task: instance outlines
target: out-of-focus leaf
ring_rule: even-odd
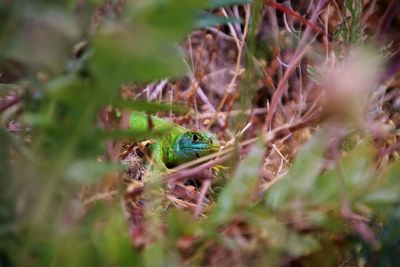
[[[341,159],[339,163],[343,177],[344,183],[345,188],[350,199],[357,197],[365,192],[366,188],[370,187],[371,183],[372,183],[375,176],[374,164],[373,163],[375,153],[373,149],[370,145],[360,144]]]
[[[42,262],[37,264],[37,266],[41,265],[43,266],[47,265],[51,265],[50,262],[57,263],[57,266],[63,267],[74,266],[79,267],[92,266],[96,266],[96,258],[87,255],[93,255],[95,251],[91,243],[86,240],[82,237],[75,233],[71,233],[70,235],[53,237],[54,239],[53,243],[48,247],[42,248],[41,254],[43,252],[42,258]],[[54,259],[51,258],[51,254],[49,252],[53,253],[57,253],[58,257]],[[62,251],[51,251],[57,249],[55,248],[62,248]],[[44,244],[36,244],[39,246]],[[69,256],[74,254],[74,257]]]
[[[161,241],[151,245],[146,247],[146,248],[143,252],[142,257],[143,255],[143,262],[144,266],[149,267],[153,266],[156,267],[162,267],[166,266],[166,259],[165,250],[163,245]]]
[[[302,266],[308,266],[329,267],[336,266],[339,258],[340,258],[340,253],[337,247],[336,247],[331,243],[326,242],[321,245],[321,248],[314,252],[312,254],[302,258],[298,264]]]
[[[198,14],[198,18],[196,22],[196,26],[200,28],[202,28],[216,26],[229,23],[240,23],[243,21],[239,18],[233,17],[224,17],[208,13],[208,12],[199,11]]]
[[[339,203],[340,191],[340,179],[336,169],[327,170],[317,178],[314,184],[314,189],[309,192],[307,196],[308,201],[313,204],[317,205],[333,203]]]
[[[184,74],[186,69],[177,45],[196,25],[195,15],[198,10],[207,6],[206,1],[200,0],[193,1],[174,0],[170,1],[149,1],[144,4],[129,3],[126,9],[128,14],[132,16],[131,21],[123,24],[105,25],[94,38],[93,57],[90,61],[90,67],[102,86],[114,87],[126,82],[145,82],[166,77],[176,77]]]
[[[108,209],[109,213],[105,223],[95,225],[95,228],[91,230],[92,236],[92,241],[98,250],[100,262],[97,265],[104,266],[138,266],[139,258],[139,254],[132,245],[127,229],[125,221],[118,207],[114,209]]]
[[[348,231],[349,227],[345,222],[337,210],[338,210],[340,204],[341,203],[337,202],[330,206],[326,205],[315,206],[315,209],[306,211],[304,219],[305,220],[312,225],[321,229],[328,231],[332,234],[338,233],[339,234]],[[323,206],[326,210],[317,210]]]
[[[208,7],[213,9],[222,7],[231,5],[235,5],[248,4],[252,2],[252,0],[213,0],[209,1]]]
[[[64,104],[68,104],[68,105],[80,110],[87,106],[87,102],[89,101],[97,103],[106,103],[106,97],[102,93],[100,88],[95,88],[91,87],[84,83],[76,77],[72,76],[67,76],[54,79],[47,84],[44,91],[50,97]],[[96,94],[96,98],[94,99],[93,94]]]
[[[315,238],[310,235],[301,235],[297,233],[294,231],[289,231],[288,234],[286,241],[286,248],[289,253],[294,256],[303,256],[308,255],[314,252],[320,248],[320,244],[319,243]]]
[[[44,115],[39,113],[27,113],[23,115],[22,120],[24,123],[35,126],[39,126],[45,128],[56,128],[57,126],[51,119]]]
[[[112,138],[113,139],[128,139],[132,140],[139,141],[150,139],[154,139],[160,136],[161,135],[168,133],[169,130],[173,130],[173,128],[167,129],[169,128],[164,128],[166,129],[158,130],[144,130],[134,129],[124,130],[104,131],[100,131],[99,134],[101,138],[106,139]]]
[[[171,211],[168,216],[168,232],[169,240],[175,240],[180,237],[185,236],[191,236],[195,234],[196,226],[196,222],[193,216],[187,212],[179,210],[171,210]]]
[[[66,61],[72,47],[73,42],[79,37],[80,31],[75,18],[70,14],[53,6],[40,4],[34,5],[19,2],[21,5],[16,8],[24,11],[15,14],[16,18],[20,19],[20,23],[17,30],[8,42],[5,52],[8,57],[29,65],[33,68],[40,68],[45,67],[49,70],[59,72],[63,70]]]
[[[296,156],[295,160],[288,173],[269,190],[267,192],[265,198],[269,206],[273,207],[275,209],[285,208],[295,197],[306,197],[306,194],[314,190],[314,184],[320,172],[324,160],[323,153],[325,150],[325,136],[321,133],[313,137],[307,144],[302,147]]]
[[[163,244],[165,247],[167,258],[163,266],[183,266],[183,261],[178,251],[177,246],[179,247],[179,241],[184,242],[188,239],[190,243],[194,238],[198,225],[193,215],[185,211],[179,210],[171,210],[168,215],[168,221],[167,219],[168,227],[168,233],[167,238],[163,240]]]
[[[394,187],[387,187],[381,188],[373,192],[368,194],[363,197],[362,198],[363,201],[368,202],[373,205],[378,204],[391,204],[399,202],[400,191],[398,186]]]
[[[90,61],[90,67],[93,73],[100,85],[113,90],[121,84],[129,82],[146,82],[166,77],[176,77],[184,74],[186,69],[181,56],[177,47],[174,43],[162,41],[158,37],[152,37],[158,33],[147,30],[127,25],[116,27],[108,27],[99,32],[94,41],[94,47],[93,56]]]
[[[255,216],[255,211],[253,208],[252,212],[246,211],[243,215],[249,223],[258,229],[257,233],[258,237],[264,239],[268,242],[268,246],[279,251],[284,251],[293,256],[304,256],[314,252],[320,248],[318,240],[311,235],[301,234],[288,227],[287,222],[279,220],[278,217],[273,214],[265,214],[265,209],[260,211],[260,217]]]
[[[373,206],[378,206],[384,204],[397,204],[400,200],[400,186],[398,186],[399,182],[400,172],[400,162],[395,162],[389,166],[385,171],[383,177],[381,177],[377,185],[371,186],[370,192],[362,196],[361,197],[361,201],[365,202]]]
[[[223,223],[229,220],[235,215],[235,211],[250,204],[258,184],[258,176],[264,150],[264,144],[258,143],[253,146],[251,150],[244,160],[239,165],[232,178],[219,195],[215,211],[210,216],[210,220],[217,223]]]
[[[157,30],[160,38],[163,42],[170,41],[174,42],[179,41],[185,37],[195,26],[195,14],[197,10],[206,7],[206,0],[194,0],[190,1],[182,0],[170,0],[168,1],[148,1],[146,5],[143,5],[143,8],[136,8],[133,14],[133,18],[136,24],[141,23],[145,24]]]
[[[326,146],[325,145],[326,138],[321,133],[313,137],[312,140],[302,147],[295,159],[294,163],[291,167],[288,175],[292,177],[292,185],[295,190],[303,193],[307,193],[314,190],[314,184],[321,170],[324,160],[323,154],[325,151]]]
[[[151,102],[144,100],[136,100],[132,101],[122,100],[116,100],[112,102],[112,105],[117,108],[127,109],[132,110],[145,112],[150,113],[154,113],[164,111],[171,111],[175,113],[182,113],[186,112],[190,109],[182,105],[165,103],[163,102]]]
[[[84,184],[92,184],[99,181],[102,176],[108,172],[122,169],[121,165],[103,162],[104,163],[100,162],[88,159],[89,160],[81,160],[73,162],[68,168],[66,172],[66,178],[72,181]]]

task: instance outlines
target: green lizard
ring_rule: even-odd
[[[206,131],[200,131],[190,130],[181,126],[160,118],[153,116],[149,116],[140,112],[131,112],[129,124],[132,129],[153,131],[160,134],[149,147],[148,152],[155,164],[162,167],[166,167],[170,168],[195,159],[218,151],[220,147],[220,144],[216,135]],[[143,141],[147,139],[141,138],[144,140],[136,140],[139,141]]]

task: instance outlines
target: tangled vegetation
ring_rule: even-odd
[[[400,266],[400,90],[399,1],[361,0],[256,1],[242,0],[80,0],[54,1],[0,0],[0,199],[0,266]],[[145,148],[162,134],[129,127],[129,115],[133,110],[160,117],[190,129],[207,130],[217,134],[222,146],[220,151],[162,172],[147,167],[150,161]]]

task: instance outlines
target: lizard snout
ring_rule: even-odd
[[[220,143],[218,139],[219,138],[214,137],[216,138],[210,138],[209,141],[210,146],[213,152],[214,152],[218,151],[220,147]]]

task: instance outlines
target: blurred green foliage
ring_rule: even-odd
[[[131,244],[120,212],[114,214],[117,209],[103,208],[101,212],[88,211],[84,217],[92,217],[89,221],[73,213],[81,209],[73,200],[82,183],[94,183],[105,173],[120,167],[116,164],[99,163],[96,159],[103,151],[104,138],[132,136],[132,131],[116,131],[108,133],[96,126],[96,116],[101,107],[107,105],[150,112],[165,110],[186,110],[176,106],[135,101],[128,103],[119,97],[120,84],[145,82],[167,77],[182,76],[186,71],[178,44],[191,30],[200,25],[211,25],[231,21],[200,10],[213,7],[216,3],[205,1],[128,1],[121,12],[116,11],[122,1],[66,1],[0,1],[0,67],[4,83],[0,87],[8,91],[16,88],[22,92],[23,113],[19,115],[23,124],[22,131],[19,136],[13,136],[2,130],[0,138],[1,146],[0,173],[2,177],[1,240],[0,266],[7,266],[81,266],[135,265],[138,256]],[[71,64],[73,45],[85,39],[89,44],[80,61]],[[94,33],[90,33],[95,13],[100,6],[105,10]],[[221,5],[233,4],[238,1],[224,1]]]
[[[235,170],[232,177],[218,196],[215,206],[209,217],[198,221],[185,211],[171,210],[165,218],[162,211],[152,213],[154,223],[166,223],[165,233],[160,231],[153,244],[142,250],[134,248],[128,227],[118,201],[85,207],[75,199],[82,184],[95,183],[106,173],[120,168],[120,164],[100,162],[96,159],[104,150],[104,139],[139,135],[142,133],[122,130],[110,132],[97,126],[96,119],[99,110],[106,105],[150,112],[164,110],[185,111],[177,106],[133,101],[129,103],[119,97],[120,84],[146,82],[166,77],[178,77],[187,72],[177,43],[196,27],[225,23],[233,19],[219,18],[204,10],[221,6],[249,2],[233,0],[215,1],[158,0],[128,1],[120,14],[109,11],[94,33],[89,33],[91,16],[103,1],[27,1],[0,1],[0,68],[8,84],[0,84],[0,92],[14,90],[22,91],[22,114],[18,114],[23,126],[20,135],[13,135],[0,128],[0,266],[178,266],[184,263],[176,244],[185,238],[192,240],[197,251],[187,262],[195,266],[205,265],[207,256],[217,244],[234,254],[253,256],[246,259],[251,265],[281,265],[284,257],[298,261],[305,266],[330,266],[344,254],[360,260],[373,261],[386,266],[394,266],[398,258],[400,210],[399,161],[377,169],[374,163],[376,153],[370,144],[362,143],[355,146],[332,167],[323,170],[328,135],[322,131],[302,148],[289,171],[266,192],[257,192],[260,167],[265,144],[257,143]],[[370,225],[380,246],[376,249],[359,236],[340,213],[344,200],[353,211],[377,221],[377,225]],[[252,238],[257,245],[244,252],[234,236],[218,234],[231,221],[252,228]],[[75,65],[67,71],[73,45],[85,39],[89,42],[84,58],[83,67]],[[346,8],[352,13],[354,18],[349,27],[343,30],[345,40],[351,43],[359,21],[358,7],[347,4]],[[87,75],[81,75],[77,68],[86,68]],[[336,236],[344,242],[338,245],[331,236]],[[109,1],[117,5],[119,1]]]

